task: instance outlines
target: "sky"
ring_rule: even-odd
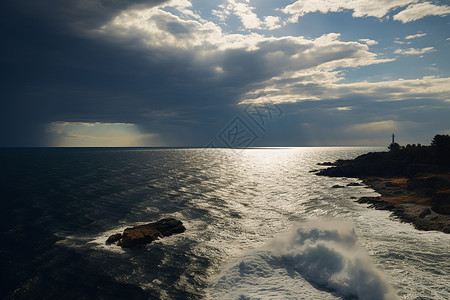
[[[450,4],[446,1],[416,0],[223,0],[219,1],[203,0],[2,0],[0,4],[1,42],[0,53],[0,147],[42,146],[133,146],[168,147],[185,146],[212,147],[389,145],[393,132],[399,144],[414,143],[429,144],[434,134],[450,134]]]

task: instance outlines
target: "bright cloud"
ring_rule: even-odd
[[[352,109],[353,108],[348,106],[346,107],[336,107],[335,109],[339,111],[351,111]]]
[[[395,8],[403,7],[416,1],[414,0],[387,0],[377,1],[376,4],[370,0],[339,0],[335,1],[327,0],[301,0],[287,6],[282,11],[292,15],[294,20],[308,13],[318,12],[322,13],[335,12],[339,12],[345,10],[349,10],[353,11],[353,17],[365,17],[370,16],[380,18],[384,17],[387,13]]]
[[[404,23],[414,21],[422,18],[428,16],[445,16],[450,14],[450,6],[446,5],[440,6],[432,4],[428,2],[423,2],[421,3],[415,3],[409,6],[404,10],[395,15],[393,18]]]
[[[378,44],[378,42],[374,40],[368,39],[359,39],[359,41],[367,44],[368,45],[374,45]]]
[[[220,10],[213,10],[212,13],[220,19],[223,23],[230,15],[234,15],[238,17],[242,23],[243,27],[246,29],[264,29],[271,30],[281,28],[282,24],[280,18],[276,16],[266,16],[262,19],[254,12],[255,8],[249,4],[249,1],[243,0],[227,0],[227,4],[223,5],[219,5]]]
[[[185,20],[178,16],[157,8],[129,10],[123,12],[108,23],[99,28],[96,32],[109,36],[114,36],[120,39],[124,42],[132,40],[136,40],[145,46],[155,48],[162,48],[183,49],[201,47],[206,49],[217,44],[217,39],[221,37],[222,33],[220,27],[210,22],[201,22],[191,19]]]
[[[396,121],[390,120],[386,120],[384,121],[380,121],[365,123],[352,125],[348,130],[351,131],[361,131],[366,132],[383,131],[381,132],[388,131],[394,131],[398,128],[398,124]]]
[[[312,72],[310,73],[296,73],[296,79],[293,75],[288,79],[282,77],[269,80],[257,88],[252,91],[247,93],[242,99],[243,104],[263,102],[269,100],[276,103],[292,103],[304,101],[317,100],[342,99],[350,96],[355,97],[369,98],[375,101],[396,101],[412,99],[424,99],[431,98],[443,100],[447,100],[450,93],[450,78],[441,78],[433,76],[407,80],[401,79],[387,81],[369,82],[339,83],[341,78],[339,72]]]
[[[412,39],[422,37],[428,35],[425,33],[416,33],[418,34],[410,35],[406,36],[405,39]]]
[[[403,9],[398,13],[393,18],[404,23],[417,20],[426,16],[432,15],[445,16],[450,12],[450,7],[446,5],[441,6],[425,2],[417,3],[419,0],[381,0],[376,2],[369,0],[338,0],[334,1],[328,0],[299,0],[287,6],[282,10],[284,13],[292,15],[290,22],[296,22],[298,18],[306,14],[317,12],[323,13],[334,12],[340,12],[346,10],[353,11],[353,17],[370,17],[383,18],[391,12],[397,9]]]
[[[395,39],[394,43],[399,44],[410,44],[413,43],[409,41],[409,42],[402,41],[396,40]]]
[[[434,47],[424,47],[426,48],[418,49],[414,48],[402,49],[397,49],[393,52],[397,54],[410,55],[418,55],[431,52],[436,51]]]

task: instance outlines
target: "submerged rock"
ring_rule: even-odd
[[[123,248],[129,248],[135,246],[148,244],[157,239],[175,234],[184,232],[186,230],[181,221],[177,220],[173,218],[166,218],[155,222],[137,226],[130,228],[126,228],[122,234],[118,233],[111,236],[107,239],[106,243],[116,243]]]
[[[340,185],[333,185],[332,188],[344,188],[344,186]]]
[[[332,162],[324,162],[322,163],[317,163],[317,165],[324,166],[333,166],[336,164]]]
[[[431,214],[431,210],[428,208],[424,209],[423,209],[419,216],[419,218],[423,218],[422,219],[426,217],[427,215]]]

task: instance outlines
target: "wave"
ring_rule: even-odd
[[[358,238],[351,224],[344,222],[332,222],[328,221],[303,224],[299,225],[283,235],[272,240],[261,248],[250,252],[229,264],[217,277],[212,284],[210,294],[212,298],[243,299],[262,299],[266,298],[275,299],[345,299],[384,300],[399,299],[394,290],[383,274],[372,264],[368,255],[357,243]]]

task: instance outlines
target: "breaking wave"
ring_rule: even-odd
[[[212,283],[210,296],[214,298],[247,299],[277,298],[282,299],[372,299],[399,299],[393,288],[382,273],[372,264],[367,253],[358,246],[356,234],[351,224],[342,222],[320,222],[300,225],[280,237],[275,238],[259,249],[250,252],[228,265]]]

